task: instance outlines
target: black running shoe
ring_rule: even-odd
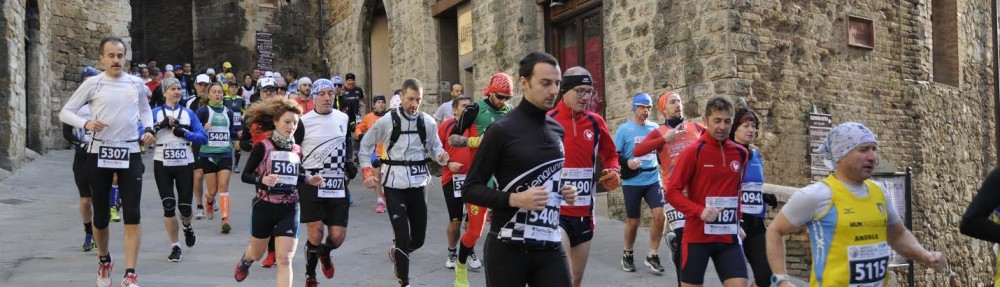
[[[185,240],[185,244],[189,247],[193,247],[195,245],[196,241],[196,236],[193,229],[193,226],[188,226],[190,227],[183,228]]]
[[[168,257],[168,261],[173,262],[180,262],[181,260],[181,256],[182,252],[180,247],[178,246],[173,246],[170,254]]]
[[[636,271],[634,263],[634,257],[633,252],[629,251],[625,251],[621,260],[621,266],[623,271],[628,272],[634,272]]]

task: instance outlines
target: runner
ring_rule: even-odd
[[[140,79],[123,73],[126,51],[125,43],[119,38],[109,37],[101,40],[99,47],[101,51],[100,63],[106,68],[106,72],[86,79],[67,101],[60,113],[60,121],[92,132],[93,138],[87,149],[88,154],[86,168],[90,170],[90,185],[93,197],[94,218],[93,222],[94,238],[97,244],[99,264],[97,280],[97,286],[110,286],[113,263],[109,251],[108,225],[110,220],[109,205],[111,182],[115,174],[120,175],[121,196],[123,204],[126,270],[121,286],[138,287],[137,276],[135,272],[140,242],[140,209],[143,165],[139,150],[139,139],[145,144],[152,144],[155,139],[152,129],[148,128],[141,138],[136,137],[135,123],[140,119],[144,127],[152,127],[152,118],[147,99],[149,92]],[[89,121],[78,114],[81,108],[88,103],[93,114]]]
[[[442,171],[441,181],[449,220],[446,231],[446,235],[448,247],[448,259],[445,264],[445,268],[455,268],[457,256],[456,246],[459,239],[459,233],[463,216],[463,205],[461,194],[461,187],[470,166],[473,155],[472,149],[467,147],[459,147],[448,145],[444,145],[445,150],[449,155],[450,160]],[[445,142],[455,126],[456,121],[454,116],[441,123],[441,129],[437,130],[440,141]],[[467,105],[471,104],[471,97],[460,95],[454,99],[455,104],[452,113],[457,114],[464,110]],[[475,129],[468,129],[463,136],[471,137],[476,136]],[[476,208],[476,214],[480,213]],[[486,213],[484,208],[482,213]]]
[[[166,103],[152,110],[153,118],[157,139],[154,153],[153,170],[164,212],[164,225],[171,244],[171,252],[168,256],[168,261],[177,262],[181,261],[182,250],[179,242],[176,210],[180,211],[185,240],[185,244],[189,247],[193,247],[197,241],[192,224],[192,212],[191,203],[193,194],[193,175],[192,164],[195,160],[191,148],[191,143],[208,144],[208,136],[202,128],[201,123],[193,111],[179,105],[181,94],[180,83],[177,79],[169,78],[162,81],[165,89]],[[176,185],[176,195],[173,189]]]
[[[1000,206],[1000,197],[997,192],[998,182],[1000,179],[1000,168],[995,168],[983,181],[982,185],[963,215],[959,228],[961,233],[968,236],[993,243],[1000,243],[1000,212],[997,211]],[[1000,272],[998,272],[994,280],[994,286],[1000,286]],[[997,265],[1000,266],[1000,260]]]
[[[511,106],[505,103],[512,97],[513,82],[507,73],[497,72],[492,77],[484,93],[485,98],[468,105],[457,114],[455,127],[450,129],[449,146],[456,147],[470,147],[473,158],[482,138],[480,137],[491,124],[511,110]],[[489,212],[485,207],[467,204],[467,211],[476,211],[467,213],[474,215],[467,218],[469,223],[468,227],[461,237],[461,245],[458,250],[458,254],[454,254],[454,244],[449,243],[449,251],[445,267],[454,268],[457,259],[459,268],[456,269],[456,280],[467,281],[467,271],[466,266],[474,270],[481,268],[482,264],[474,253],[474,246],[480,236]],[[491,183],[491,187],[495,187],[495,183]]]
[[[664,227],[664,219],[663,206],[665,202],[658,171],[658,163],[655,152],[649,153],[643,156],[636,156],[632,153],[637,144],[641,143],[646,136],[657,129],[657,124],[647,120],[653,104],[652,99],[648,94],[642,93],[633,96],[632,119],[622,124],[616,132],[614,140],[619,156],[619,164],[622,169],[623,182],[622,186],[626,215],[623,256],[620,262],[623,270],[627,272],[635,272],[634,257],[633,249],[641,216],[641,203],[644,199],[651,211],[652,221],[649,237],[649,250],[644,261],[644,265],[651,268],[653,272],[660,273],[664,271],[659,259],[658,250]]]
[[[356,128],[357,122],[365,105],[365,94],[363,89],[356,84],[356,76],[352,73],[346,73],[342,97],[340,97],[343,102],[340,104],[341,110],[347,114],[349,118],[349,131],[353,132]],[[358,162],[357,154],[352,154],[352,160]],[[354,147],[358,147],[360,142],[352,142]]]
[[[355,141],[361,141],[366,133],[378,119],[385,115],[386,111],[386,101],[384,95],[378,95],[373,98],[374,102],[373,104],[374,110],[366,115],[358,125],[354,132],[354,137]],[[385,158],[385,152],[383,142],[377,142],[376,147],[372,155],[373,159],[373,172],[376,174],[380,174],[380,165],[375,164],[375,161],[379,158]],[[374,189],[377,196],[377,200],[375,208],[375,213],[381,213],[385,212],[385,199],[382,185],[377,185]]]
[[[328,278],[333,278],[335,269],[329,253],[342,245],[346,235],[350,204],[347,198],[349,193],[348,182],[357,172],[356,166],[348,160],[352,150],[348,140],[347,125],[347,115],[333,109],[334,95],[332,82],[326,79],[318,79],[313,85],[316,97],[317,108],[302,117],[298,128],[294,134],[295,141],[302,143],[303,156],[302,167],[311,175],[321,175],[326,183],[320,189],[309,185],[299,185],[301,212],[300,222],[306,224],[308,229],[308,239],[306,243],[306,286],[318,286],[315,272],[317,261],[321,262],[323,274]],[[323,242],[324,228],[328,235]]]
[[[92,134],[82,128],[77,128],[65,123],[63,125],[63,137],[73,146],[75,153],[72,168],[74,175],[74,180],[77,186],[80,198],[78,207],[85,233],[82,249],[86,253],[94,248],[92,224],[93,215],[92,202],[92,194],[90,188],[90,179],[86,164],[87,158],[87,146],[92,140]],[[82,70],[82,82],[100,73],[92,67],[88,66]],[[84,104],[80,109],[77,114],[86,120],[90,120],[91,114],[88,104]]]
[[[204,174],[200,157],[201,145],[193,143],[192,147],[194,158],[196,159],[193,165],[194,195],[194,199],[197,209],[195,213],[195,219],[198,220],[205,218],[205,212],[203,202],[203,186]],[[196,77],[195,84],[195,92],[196,96],[191,98],[186,102],[185,107],[193,111],[199,111],[203,104],[208,102],[209,92],[209,86],[212,84],[209,75],[201,74]],[[203,124],[206,121],[202,120]]]
[[[826,166],[836,171],[823,180],[809,185],[794,193],[768,226],[766,234],[769,263],[772,271],[771,286],[785,287],[794,285],[787,280],[784,236],[800,230],[803,225],[808,225],[813,256],[810,279],[810,286],[886,286],[889,281],[887,269],[891,250],[907,258],[941,271],[947,266],[946,259],[941,252],[934,252],[924,249],[913,235],[905,226],[893,207],[891,198],[883,186],[871,180],[872,173],[876,165],[878,144],[875,134],[861,123],[847,122],[834,127],[820,146],[819,151]]]
[[[237,131],[236,138],[237,139],[241,138],[243,130],[242,118],[246,108],[248,106],[246,101],[241,92],[243,92],[238,85],[234,84],[229,86],[231,90],[236,90],[225,97],[223,101],[224,105],[232,112],[232,117],[229,121],[233,124],[233,129]],[[242,152],[238,146],[238,141],[234,141],[233,160],[232,170],[236,173],[240,173],[238,167]]]
[[[254,123],[244,124],[240,136],[240,146],[243,151],[251,152],[253,146],[271,136],[271,130],[267,130]],[[274,79],[268,77],[259,79],[257,88],[258,94],[251,96],[251,98],[256,98],[260,100],[254,104],[260,104],[260,101],[265,101],[278,97]],[[264,260],[261,261],[261,266],[265,268],[270,268],[275,264],[276,258],[274,237],[270,237],[267,247],[268,252]]]
[[[393,111],[388,117],[379,118],[364,138],[361,144],[360,154],[370,155],[379,141],[387,143],[386,158],[382,159],[382,174],[375,174],[369,157],[360,156],[360,163],[364,171],[364,183],[367,188],[373,189],[378,185],[383,185],[388,209],[388,213],[393,229],[395,243],[389,250],[389,259],[393,262],[395,274],[401,286],[409,286],[409,254],[422,246],[426,235],[427,217],[427,210],[425,188],[430,179],[426,165],[430,160],[428,156],[435,155],[436,161],[443,166],[449,159],[436,135],[437,125],[431,116],[418,110],[423,96],[423,88],[421,82],[415,79],[408,79],[403,82],[402,89],[404,91],[402,109]]]
[[[559,185],[564,160],[562,138],[564,133],[562,127],[545,114],[555,105],[561,81],[561,73],[556,59],[548,54],[535,52],[520,60],[519,83],[525,94],[519,106],[490,126],[484,135],[463,187],[463,198],[465,202],[491,208],[494,216],[484,249],[487,286],[571,286],[572,282],[565,252],[561,246],[562,236],[558,230],[559,222],[560,202],[576,203],[577,187]],[[495,178],[497,188],[492,188],[487,183]]]
[[[616,189],[621,185],[620,169],[614,143],[603,118],[585,108],[596,95],[590,72],[580,66],[566,69],[560,89],[560,96],[555,108],[547,114],[560,124],[566,133],[563,139],[566,160],[561,175],[561,184],[576,186],[579,191],[575,203],[571,204],[563,202],[560,211],[560,229],[564,249],[569,250],[569,261],[573,277],[574,286],[580,287],[590,251],[590,242],[595,232],[595,214],[594,197],[596,193],[596,185],[594,179],[599,157],[602,168],[600,182],[606,190]]]
[[[743,179],[740,201],[740,210],[743,215],[740,225],[746,235],[742,242],[744,254],[753,272],[754,284],[759,287],[770,286],[771,269],[768,264],[766,245],[766,226],[764,220],[766,216],[766,209],[765,204],[774,208],[777,204],[777,198],[772,194],[763,193],[764,174],[762,157],[757,149],[750,146],[759,132],[759,120],[756,113],[746,108],[738,108],[734,117],[734,127],[730,133],[729,139],[741,145],[749,151],[750,158],[746,166],[746,172]]]
[[[197,115],[200,121],[204,123],[204,129],[208,135],[208,143],[200,146],[199,158],[203,171],[208,193],[205,194],[206,218],[210,220],[214,219],[215,203],[215,195],[219,195],[219,207],[222,216],[221,223],[221,232],[225,234],[229,233],[231,229],[229,218],[230,196],[228,190],[232,166],[233,144],[232,138],[236,137],[238,131],[232,122],[233,114],[223,103],[223,88],[221,83],[212,83],[209,89],[209,96],[202,101],[207,104],[197,110]]]
[[[456,117],[453,110],[453,105],[454,99],[464,94],[464,86],[460,83],[456,83],[451,86],[450,94],[452,99],[448,101],[441,104],[434,114],[434,118],[438,120],[438,122],[443,122],[448,119]]]
[[[244,74],[243,79],[243,86],[241,87],[239,95],[244,98],[249,98],[256,93],[256,80],[253,79],[252,74]]]
[[[294,101],[282,98],[274,98],[253,106],[247,112],[247,122],[268,131],[273,131],[269,137],[254,145],[240,179],[245,183],[254,184],[257,190],[255,197],[252,201],[251,224],[251,239],[249,245],[234,269],[234,277],[237,282],[241,282],[247,278],[251,264],[262,257],[270,236],[275,236],[277,254],[277,263],[276,286],[284,287],[291,286],[293,280],[292,261],[296,250],[298,230],[298,209],[299,195],[297,186],[306,183],[315,186],[323,186],[323,178],[318,175],[306,176],[300,166],[301,150],[292,137],[298,125],[300,109]]]
[[[303,77],[297,81],[296,85],[292,86],[298,86],[297,93],[292,93],[290,96],[303,110],[304,113],[308,113],[314,109],[316,105],[312,97],[312,88],[311,90],[312,81],[307,77]]]
[[[660,165],[660,179],[664,191],[675,168],[675,163],[682,151],[696,141],[702,135],[705,130],[704,126],[686,119],[682,114],[683,104],[680,95],[674,92],[667,92],[660,95],[657,101],[657,109],[666,121],[655,130],[646,135],[642,142],[637,144],[633,152],[633,157],[642,157],[655,151]],[[683,229],[686,219],[683,213],[679,212],[668,203],[664,207],[665,220],[669,226],[670,233],[667,234],[666,241],[671,251],[677,277],[677,285],[681,286],[681,242],[683,238]]]

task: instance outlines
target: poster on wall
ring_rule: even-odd
[[[257,51],[257,56],[258,54],[256,65],[262,71],[272,71],[274,59],[273,48],[272,34],[268,32],[257,31],[255,35]]]
[[[832,115],[828,114],[814,112],[808,114],[808,137],[811,174],[812,181],[818,181],[823,179],[833,172],[831,169],[824,165],[822,156],[818,152],[819,147],[827,136],[832,128]]]
[[[907,185],[907,173],[895,173],[893,174],[879,174],[873,175],[872,179],[885,187],[885,191],[889,196],[892,203],[892,207],[901,218],[909,230],[911,224],[910,211],[909,212],[910,204],[909,195],[910,191]],[[908,264],[906,259],[893,250],[889,262],[889,267],[903,266]]]

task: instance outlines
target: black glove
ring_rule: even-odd
[[[173,134],[178,137],[184,138],[184,137],[188,131],[188,129],[181,127],[178,126],[173,128]]]
[[[763,198],[764,202],[772,208],[776,208],[777,206],[777,199],[775,195],[766,193],[764,195],[763,193]]]
[[[352,179],[355,178],[358,173],[358,169],[356,165],[352,162],[348,162],[345,164],[345,168],[346,174],[348,179]]]
[[[171,128],[171,127],[168,120],[163,120],[165,121],[162,121],[153,126],[154,131],[158,132],[159,130],[167,128]]]

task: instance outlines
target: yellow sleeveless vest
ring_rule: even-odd
[[[884,286],[888,283],[888,266],[891,250],[887,242],[888,213],[883,191],[870,179],[864,181],[868,191],[868,196],[864,198],[854,196],[847,187],[832,175],[822,181],[832,189],[832,204],[825,214],[809,222],[810,241],[813,253],[813,264],[810,279],[810,286],[816,287],[825,286],[838,286],[861,287]]]

